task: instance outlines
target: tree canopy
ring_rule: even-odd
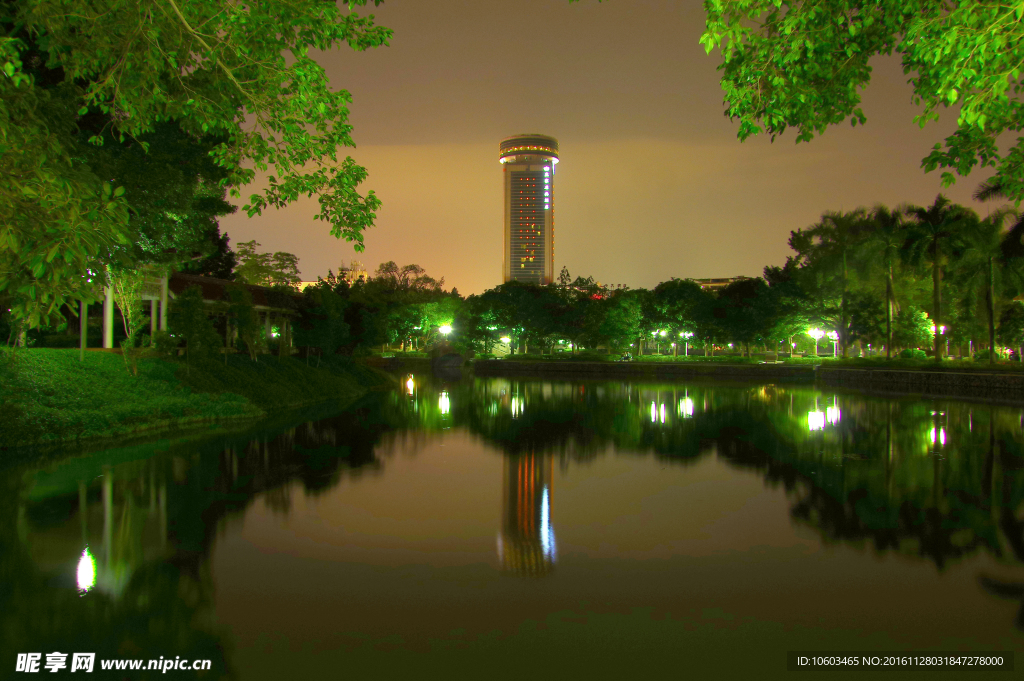
[[[95,289],[87,274],[119,249],[164,247],[168,230],[209,234],[209,217],[224,213],[223,187],[235,196],[261,172],[268,172],[265,191],[251,194],[244,210],[253,216],[269,206],[281,207],[303,195],[320,197],[316,219],[330,222],[332,235],[352,241],[361,251],[363,230],[372,225],[380,202],[371,191],[362,196],[357,190],[367,173],[350,158],[339,159],[338,148],[354,146],[347,118],[351,95],[331,88],[323,68],[310,56],[310,50],[326,51],[345,43],[357,51],[386,44],[392,32],[352,10],[369,0],[350,0],[347,11],[322,0],[269,0],[257,3],[223,3],[212,0],[173,0],[157,4],[133,0],[0,0],[0,175],[0,293],[15,294],[13,314],[34,327],[70,298],[90,299]],[[148,199],[142,174],[129,183],[115,166],[135,162],[139,153],[156,150],[169,134],[171,146],[201,147],[220,175],[203,171],[169,207]],[[125,155],[90,153],[81,146],[82,137],[97,147],[120,144]],[[131,229],[130,218],[150,218]]]
[[[797,129],[797,141],[808,141],[831,125],[848,120],[854,125],[865,122],[860,93],[871,77],[870,57],[898,53],[913,88],[913,101],[922,108],[915,120],[922,126],[938,118],[939,109],[959,106],[958,129],[921,161],[926,171],[943,168],[943,184],[955,183],[953,172],[966,176],[975,166],[994,167],[1007,196],[1019,201],[1024,197],[1024,137],[1002,152],[996,141],[1005,132],[1018,132],[1024,127],[1021,76],[1024,3],[980,0],[704,0],[708,23],[700,41],[708,52],[720,47],[727,116],[739,122],[739,139],[766,131],[773,139],[791,127]]]

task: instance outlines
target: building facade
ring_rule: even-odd
[[[509,137],[500,142],[499,161],[503,165],[504,185],[504,252],[502,270],[502,282],[519,281],[541,284],[553,283],[554,275],[554,184],[555,166],[558,162],[558,144],[555,138],[537,134],[526,134]]]
[[[699,285],[703,289],[715,292],[725,288],[732,283],[749,279],[750,277],[740,275],[735,277],[722,278],[690,279]]]

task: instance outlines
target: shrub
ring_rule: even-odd
[[[916,348],[907,348],[900,352],[899,358],[904,359],[927,359],[928,354],[924,351]]]

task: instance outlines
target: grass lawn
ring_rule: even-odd
[[[78,349],[32,349],[0,354],[0,448],[32,444],[114,436],[143,430],[211,420],[254,417],[296,406],[331,400],[348,401],[365,392],[366,388],[386,381],[380,374],[340,357],[322,361],[320,368],[307,367],[304,360],[263,355],[254,363],[243,355],[228,355],[226,365],[222,359],[193,362],[187,369],[183,361],[150,357],[138,361],[138,376],[131,376],[120,353],[89,351],[80,363]]]

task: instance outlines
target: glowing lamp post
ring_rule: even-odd
[[[825,334],[833,343],[833,357],[836,358],[837,354],[838,334],[834,331],[830,331]]]
[[[448,335],[452,332],[452,326],[448,324],[440,326],[438,330],[444,335],[446,340]]]
[[[943,335],[947,326],[941,324],[938,328],[938,334]],[[948,356],[948,338],[946,338],[945,345],[946,346],[945,351],[945,355]],[[931,329],[933,336],[936,334],[936,326],[932,324]]]
[[[689,339],[695,334],[692,332],[685,331],[679,333],[679,336],[684,339],[684,357],[688,356],[688,345]]]
[[[820,329],[816,328],[812,328],[807,331],[807,334],[815,340],[815,351],[814,353],[816,357],[818,353],[818,342],[826,333]]]

